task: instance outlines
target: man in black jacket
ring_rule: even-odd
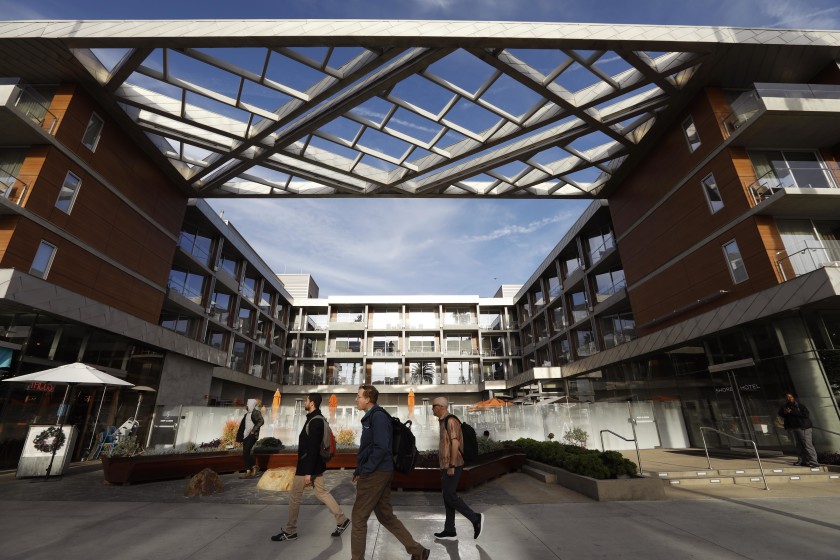
[[[325,489],[323,475],[326,469],[326,463],[321,454],[322,441],[327,423],[320,410],[322,399],[320,394],[312,393],[307,396],[304,405],[307,414],[304,426],[299,436],[298,447],[298,458],[296,470],[289,496],[289,508],[288,521],[280,533],[271,537],[272,541],[297,540],[297,520],[302,496],[305,486],[313,485],[315,497],[323,503],[336,518],[336,527],[330,536],[339,537],[350,526],[350,521],[342,511],[333,496]]]
[[[777,413],[784,419],[784,427],[791,435],[798,451],[798,460],[795,465],[806,465],[810,467],[818,467],[817,455],[812,442],[812,424],[809,417],[810,413],[804,404],[798,402],[793,394],[787,393],[785,402]]]

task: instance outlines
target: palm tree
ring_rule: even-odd
[[[410,383],[421,384],[429,384],[433,383],[436,367],[435,363],[430,361],[423,361],[412,363],[410,367],[410,376],[411,378]]]

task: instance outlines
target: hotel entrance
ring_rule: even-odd
[[[752,445],[748,442],[738,440],[752,440],[761,449],[780,449],[787,444],[787,436],[782,428],[776,424],[777,411],[783,390],[772,372],[760,372],[751,358],[708,367],[711,380],[710,391],[714,392],[709,400],[712,425],[707,426],[722,432],[727,435],[706,431],[706,440],[709,446],[734,449],[745,448],[752,449]]]

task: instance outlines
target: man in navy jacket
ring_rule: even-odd
[[[364,560],[367,534],[367,521],[373,511],[379,523],[395,536],[414,560],[425,560],[429,558],[430,550],[417,543],[399,519],[394,515],[390,499],[391,489],[391,482],[394,472],[392,449],[392,425],[390,415],[377,404],[379,391],[372,385],[361,385],[355,400],[357,409],[366,412],[361,420],[362,433],[353,480],[357,487],[357,494],[351,516],[353,525],[351,532],[351,560]]]

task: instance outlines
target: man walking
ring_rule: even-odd
[[[812,442],[812,425],[809,411],[804,404],[799,403],[792,393],[787,393],[783,404],[778,413],[784,419],[784,427],[791,435],[797,448],[798,460],[795,465],[806,465],[810,467],[818,467],[817,455]]]
[[[351,532],[351,560],[364,560],[367,534],[367,522],[372,511],[383,527],[393,534],[411,556],[412,560],[425,560],[429,558],[430,550],[417,543],[399,519],[394,515],[390,500],[391,486],[394,470],[392,451],[392,429],[390,416],[377,403],[379,392],[373,385],[362,385],[359,389],[355,401],[357,409],[366,412],[361,420],[362,430],[360,446],[357,457],[357,467],[353,476],[353,481],[357,486],[357,493],[351,516],[353,525]]]
[[[484,514],[475,513],[457,494],[457,486],[464,467],[463,450],[463,438],[460,420],[448,412],[448,400],[444,397],[438,397],[433,400],[432,410],[434,415],[439,419],[439,463],[441,471],[441,486],[446,515],[443,532],[434,533],[435,539],[448,540],[457,540],[457,533],[455,527],[455,511],[459,512],[470,521],[474,530],[474,539],[478,539],[482,533],[484,526]]]
[[[331,493],[325,489],[323,474],[326,469],[326,463],[321,454],[322,443],[326,426],[326,421],[320,411],[322,396],[316,393],[312,393],[307,396],[304,405],[307,414],[304,426],[299,436],[298,447],[298,458],[296,470],[289,496],[289,509],[287,523],[280,533],[271,537],[271,541],[288,541],[297,539],[297,521],[302,495],[306,486],[312,485],[315,497],[323,503],[335,517],[336,527],[330,536],[339,537],[350,526],[350,521],[342,511]]]

